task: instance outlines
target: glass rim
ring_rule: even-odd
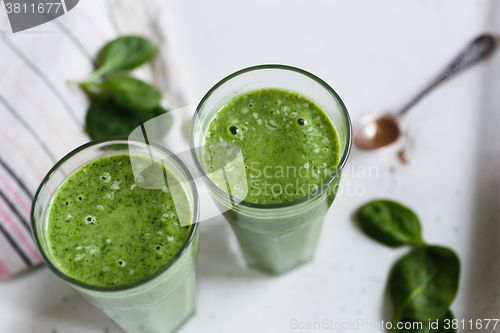
[[[330,85],[317,76],[305,70],[293,66],[278,64],[263,64],[245,68],[237,71],[225,77],[215,84],[203,97],[197,106],[194,115],[194,120],[191,125],[190,130],[189,140],[192,156],[198,171],[207,185],[218,194],[224,197],[229,197],[231,202],[238,202],[238,204],[247,207],[261,209],[267,209],[284,208],[296,206],[320,196],[340,175],[338,170],[342,170],[346,163],[350,153],[352,145],[352,123],[347,108],[340,97]],[[316,82],[326,90],[334,99],[340,107],[345,125],[347,127],[346,146],[337,166],[330,177],[319,186],[317,190],[302,197],[288,202],[273,204],[262,204],[254,203],[236,198],[221,189],[213,183],[205,172],[196,154],[196,148],[194,142],[194,135],[195,123],[200,119],[199,115],[204,105],[217,89],[230,80],[238,76],[249,72],[269,69],[276,69],[289,71],[304,75]]]
[[[187,248],[192,242],[198,228],[199,202],[198,193],[191,174],[183,162],[172,152],[160,144],[152,141],[145,142],[140,140],[125,136],[114,136],[90,141],[74,149],[63,157],[53,166],[43,179],[36,192],[33,201],[30,214],[31,226],[31,231],[35,246],[42,260],[47,267],[60,278],[66,282],[81,288],[98,292],[114,292],[130,290],[147,283],[153,280],[166,271],[186,252]],[[168,262],[152,274],[142,279],[129,284],[109,287],[110,286],[95,286],[75,279],[67,275],[50,261],[42,247],[39,238],[39,234],[36,223],[35,212],[38,206],[39,198],[47,183],[62,165],[78,153],[88,148],[104,143],[109,143],[124,144],[123,140],[128,143],[130,141],[155,147],[173,159],[185,174],[191,187],[193,198],[193,218],[188,237],[179,250]],[[90,161],[86,161],[85,163],[79,166],[80,167]],[[67,179],[67,176],[63,181]]]

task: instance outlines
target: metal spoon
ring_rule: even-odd
[[[491,55],[494,51],[497,45],[497,40],[495,36],[487,34],[483,34],[475,39],[447,66],[443,72],[439,75],[419,94],[414,98],[405,106],[396,113],[386,113],[380,116],[368,115],[361,118],[359,125],[354,134],[354,143],[357,148],[364,150],[372,150],[380,148],[395,142],[399,138],[401,131],[399,125],[401,119],[414,105],[435,88],[452,77],[477,63]]]

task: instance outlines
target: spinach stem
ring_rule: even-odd
[[[428,245],[420,238],[418,240],[413,242],[413,246],[414,245],[418,247],[424,247]]]
[[[94,81],[102,76],[114,68],[115,64],[119,61],[109,61],[95,71],[83,82],[81,83],[86,84],[88,84]]]

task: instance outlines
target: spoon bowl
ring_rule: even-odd
[[[359,127],[355,130],[354,137],[354,143],[359,149],[366,150],[371,150],[380,148],[388,145],[396,141],[400,137],[399,116],[390,113],[386,113],[376,117],[372,115],[368,115],[362,118],[361,118]]]

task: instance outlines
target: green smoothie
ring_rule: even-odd
[[[313,102],[305,97],[295,93],[276,89],[264,89],[246,93],[238,96],[225,105],[211,122],[205,138],[208,144],[216,142],[230,142],[236,144],[240,149],[244,160],[248,187],[248,193],[244,200],[252,203],[265,204],[283,203],[303,197],[314,191],[330,178],[339,163],[340,155],[340,146],[337,134],[331,122],[322,110]]]
[[[261,89],[238,95],[223,106],[211,121],[204,137],[210,158],[206,158],[204,163],[210,179],[217,186],[234,197],[248,202],[243,204],[237,204],[216,194],[224,215],[235,233],[247,262],[252,267],[274,274],[281,274],[310,260],[314,253],[325,215],[335,196],[340,175],[330,182],[340,160],[340,141],[332,122],[321,108],[309,99],[296,93],[277,89]],[[321,187],[317,199],[306,198],[302,203],[279,208],[268,208],[270,204],[287,203],[309,195]],[[235,145],[241,154],[236,156]],[[242,158],[244,162],[237,161]]]
[[[137,184],[132,169],[130,155],[120,154],[97,158],[80,167],[67,178],[56,192],[50,205],[48,219],[48,239],[51,255],[64,273],[77,280],[95,286],[117,286],[129,284],[141,280],[154,273],[168,262],[180,249],[188,237],[190,227],[181,227],[179,220],[180,214],[191,214],[187,197],[176,194],[175,203],[168,186],[158,189],[150,189]],[[145,157],[134,156],[164,171],[165,179],[175,179],[174,175],[158,162],[154,162]],[[147,169],[140,177],[148,180]],[[176,207],[183,207],[184,211],[177,211]]]

